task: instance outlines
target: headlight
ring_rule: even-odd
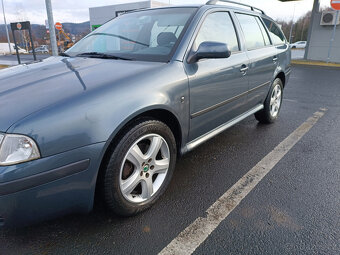
[[[5,166],[12,165],[29,161],[40,158],[40,153],[38,148],[34,140],[26,136],[20,135],[4,134],[0,134],[0,166]]]

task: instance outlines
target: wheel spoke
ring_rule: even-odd
[[[142,194],[141,194],[144,199],[147,199],[151,197],[153,193],[153,187],[152,178],[147,178],[142,181]]]
[[[281,92],[278,88],[278,92],[276,96],[276,99],[280,99],[281,97]]]
[[[273,105],[275,102],[275,97],[271,97],[270,104],[271,105]]]
[[[126,195],[130,195],[133,190],[134,190],[141,180],[140,178],[139,171],[135,171],[135,173],[130,176],[127,180],[122,181],[122,186],[121,184],[122,192]]]
[[[139,168],[141,166],[145,159],[145,157],[140,149],[138,145],[136,145],[132,148],[131,148],[129,152],[128,151],[127,160],[128,160],[132,163],[133,163],[135,167]]]
[[[274,87],[273,92],[273,97],[275,100],[277,93],[277,89],[278,88]]]
[[[169,166],[169,159],[167,158],[165,159],[155,161],[154,170],[153,168],[153,173],[157,173],[159,174],[164,173],[168,170]]]
[[[159,137],[153,137],[151,141],[151,143],[148,151],[147,154],[148,157],[151,157],[155,159],[163,143],[162,139]]]

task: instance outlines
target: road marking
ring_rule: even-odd
[[[279,144],[236,183],[217,200],[206,212],[206,218],[199,217],[166,246],[159,254],[161,255],[180,254],[192,254],[208,237],[219,225],[240,203],[274,167],[293,147],[318,121],[323,116],[327,110],[326,108],[320,108],[320,110],[316,112]]]
[[[287,99],[283,99],[284,101],[293,102],[299,102],[297,100]]]

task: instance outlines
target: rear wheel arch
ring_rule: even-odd
[[[284,88],[286,83],[286,79],[285,75],[283,71],[282,71],[278,73],[274,79],[274,81],[277,77],[278,78],[282,81],[283,87]]]

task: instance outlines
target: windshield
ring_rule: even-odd
[[[147,61],[168,62],[173,54],[190,18],[197,8],[167,8],[165,9],[153,9],[143,11],[128,13],[120,16],[110,21],[91,33],[75,45],[66,52],[69,56],[75,56],[79,55],[86,56],[86,53],[91,53],[107,54],[113,55],[123,59],[127,59]]]

